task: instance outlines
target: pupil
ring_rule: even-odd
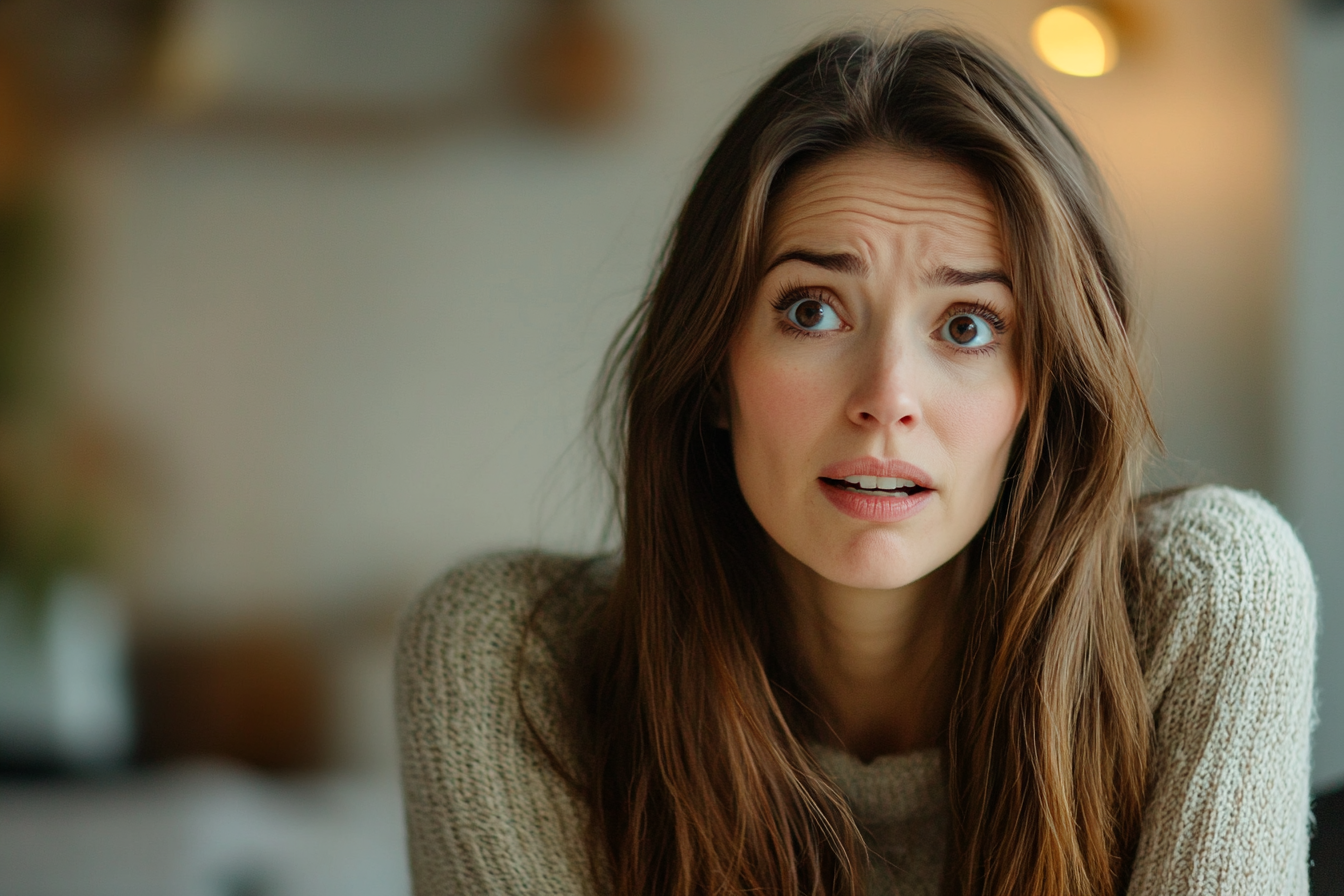
[[[806,327],[811,327],[820,323],[823,313],[822,308],[820,303],[815,301],[805,301],[799,305],[796,311],[796,317],[800,325]]]
[[[959,344],[966,344],[974,340],[977,334],[977,325],[973,318],[964,316],[953,319],[949,329],[953,339]]]

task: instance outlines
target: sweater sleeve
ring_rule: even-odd
[[[578,896],[594,892],[585,846],[586,817],[580,802],[537,744],[518,705],[521,691],[534,724],[552,746],[558,746],[559,671],[554,651],[528,638],[527,649],[520,651],[526,622],[543,581],[555,579],[558,567],[570,561],[535,556],[490,557],[452,571],[423,594],[402,618],[397,659],[397,709],[411,873],[415,896],[539,894],[546,896]]]
[[[1139,519],[1147,583],[1132,614],[1156,735],[1150,790],[1129,895],[1204,894],[1259,896],[1308,893],[1309,737],[1312,723],[1316,592],[1307,557],[1288,524],[1260,497],[1223,488],[1199,488],[1155,504]]]

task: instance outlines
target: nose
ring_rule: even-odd
[[[917,425],[921,417],[917,388],[917,379],[910,351],[902,349],[897,340],[889,338],[872,346],[857,367],[856,378],[847,404],[846,413],[850,421],[865,428],[885,428],[894,426],[908,429]]]

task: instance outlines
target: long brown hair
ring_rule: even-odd
[[[728,434],[716,427],[717,390],[730,344],[759,278],[761,240],[770,201],[792,174],[818,159],[872,144],[957,164],[978,177],[996,204],[1020,315],[1020,371],[1028,405],[998,502],[986,526],[967,548],[968,635],[947,737],[951,829],[944,888],[950,894],[1115,894],[1122,891],[1138,834],[1152,730],[1123,593],[1137,464],[1151,427],[1126,330],[1128,298],[1104,184],[1082,146],[1038,92],[993,50],[958,32],[935,28],[884,39],[848,34],[821,41],[791,60],[749,100],[712,152],[679,215],[652,288],[608,358],[606,385],[623,540],[621,567],[576,674],[592,854],[619,894],[852,894],[861,892],[867,855],[848,806],[804,744],[817,731],[779,600],[784,587],[760,528],[737,488]]]

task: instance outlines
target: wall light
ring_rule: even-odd
[[[1036,53],[1044,62],[1060,72],[1081,77],[1094,77],[1110,71],[1118,60],[1118,47],[1113,27],[1104,15],[1091,7],[1075,5],[1053,7],[1037,17],[1031,28],[1031,43]]]

